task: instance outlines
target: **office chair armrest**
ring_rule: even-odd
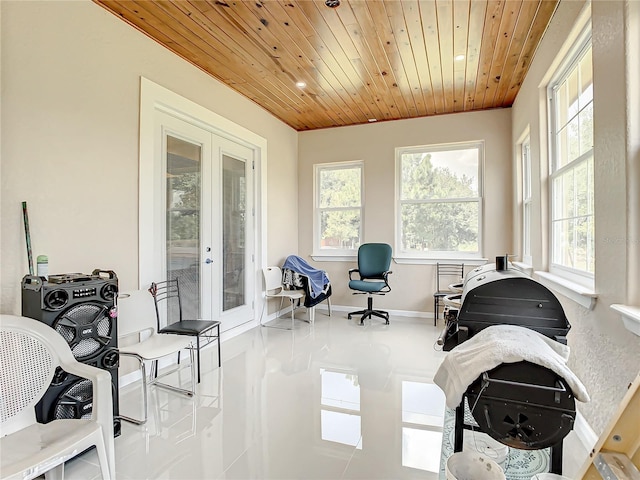
[[[358,272],[359,274],[359,269],[351,269],[348,271],[349,275],[349,280],[353,280],[352,275],[352,274]]]

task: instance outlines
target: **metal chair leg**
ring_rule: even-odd
[[[196,336],[197,352],[197,383],[200,383],[201,378],[200,373],[200,336],[198,335]]]

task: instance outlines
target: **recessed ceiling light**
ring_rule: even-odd
[[[369,117],[368,122],[373,123],[373,122],[377,122],[377,119],[375,118],[370,118]]]
[[[296,81],[296,85],[298,88],[302,88],[306,87],[306,83],[302,81],[298,81],[297,83]]]
[[[337,8],[340,4],[340,0],[325,0],[325,5],[330,8]]]
[[[465,56],[463,55],[458,55],[454,58],[456,61],[460,61],[465,59]]]

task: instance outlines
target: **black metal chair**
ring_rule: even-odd
[[[436,290],[433,295],[434,299],[434,327],[437,323],[441,299],[446,296],[455,293],[455,292],[448,287],[453,283],[462,282],[464,278],[464,264],[452,263],[436,263]],[[442,285],[440,284],[446,281],[447,285]]]
[[[207,344],[215,339],[218,344],[218,366],[221,367],[220,328],[220,321],[206,320],[199,319],[195,320],[184,319],[180,294],[179,276],[176,279],[152,283],[149,290],[154,300],[157,322],[157,331],[161,334],[171,334],[184,335],[196,337],[197,369],[197,382],[200,383],[201,375],[200,359],[201,337],[208,339]],[[175,302],[173,312],[177,314],[178,320],[172,322],[172,316],[169,314],[171,302]],[[160,306],[162,302],[165,302],[167,309],[167,315],[163,316],[160,312]],[[190,348],[194,348],[193,343]]]
[[[358,269],[349,269],[349,288],[355,290],[354,294],[368,294],[367,308],[363,310],[352,312],[347,315],[350,320],[353,315],[362,315],[360,322],[362,325],[365,319],[375,316],[385,319],[385,323],[389,325],[389,312],[373,309],[373,294],[382,295],[392,290],[387,280],[388,275],[392,273],[389,269],[392,257],[392,250],[390,245],[381,243],[368,243],[360,246],[358,250]],[[351,278],[353,273],[358,273],[360,277],[359,280]]]

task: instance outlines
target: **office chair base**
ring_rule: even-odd
[[[360,324],[363,325],[366,318],[371,318],[374,316],[385,319],[385,324],[388,325],[389,323],[389,313],[385,311],[377,310],[373,310],[373,298],[369,295],[367,309],[349,313],[347,318],[350,319],[355,315],[361,315]]]

